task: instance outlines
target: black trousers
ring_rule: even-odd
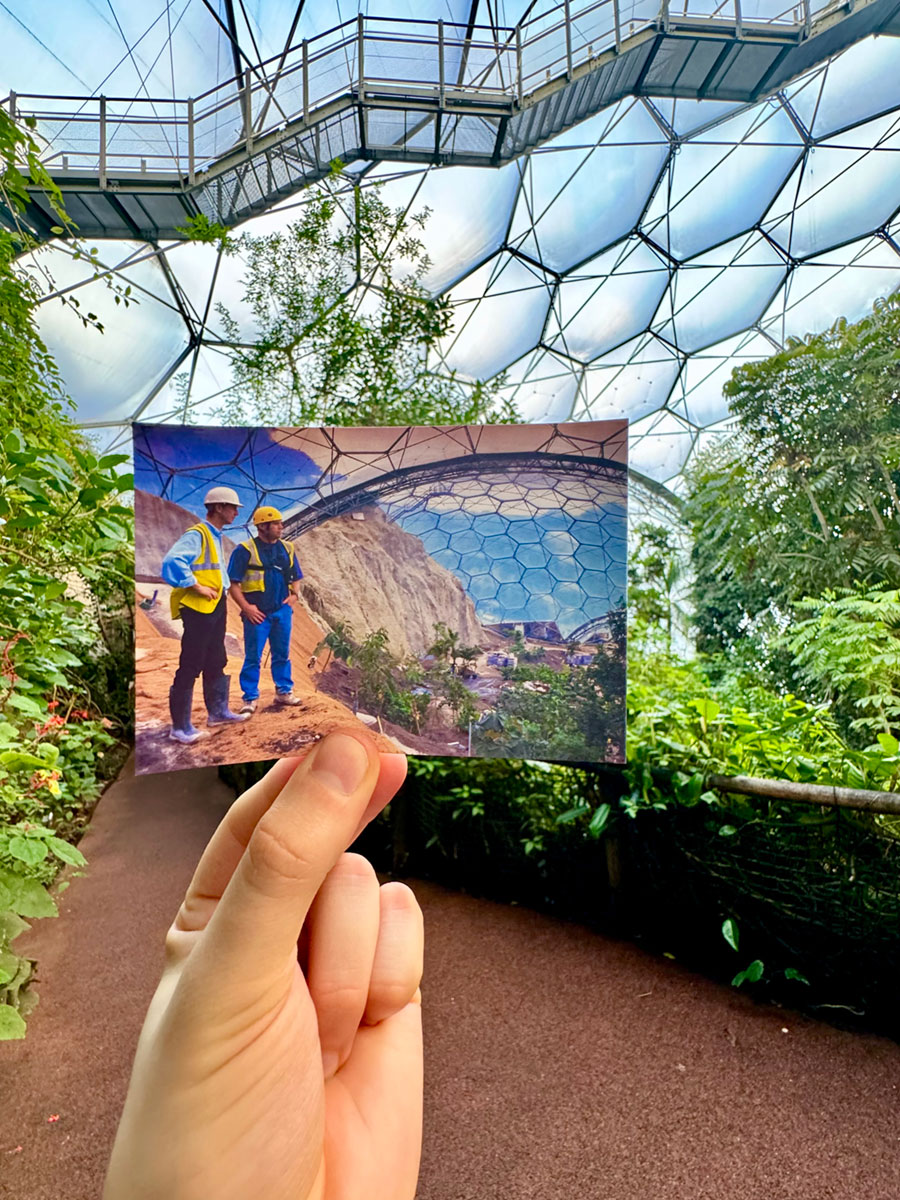
[[[203,613],[185,606],[180,609],[184,627],[179,665],[173,683],[174,690],[187,690],[192,688],[198,676],[202,674],[204,678],[204,686],[208,687],[222,677],[227,661],[225,646],[226,616],[226,598],[224,593],[212,613]]]

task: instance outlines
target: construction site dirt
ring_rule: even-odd
[[[354,713],[348,705],[319,689],[322,658],[308,671],[307,666],[322,638],[322,631],[301,607],[295,608],[291,644],[294,690],[302,702],[295,706],[277,705],[266,652],[262,666],[259,707],[249,721],[231,726],[213,726],[209,736],[190,746],[171,740],[168,695],[180,655],[180,625],[168,616],[168,589],[138,584],[139,605],[136,610],[136,659],[135,680],[138,745],[140,749],[139,770],[143,773],[255,760],[261,761],[304,752],[330,730],[360,721],[369,726],[380,749],[388,752],[416,748],[379,732],[376,719]],[[243,661],[241,617],[229,602],[226,642],[232,701],[238,705],[240,698],[238,678]],[[197,729],[206,729],[206,714],[199,685],[195,690],[192,718]],[[149,609],[140,608],[140,600],[149,600],[156,591],[156,603]],[[328,651],[322,657],[327,667]]]

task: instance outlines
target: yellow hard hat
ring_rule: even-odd
[[[269,506],[261,506],[253,513],[252,520],[254,524],[258,526],[265,523],[282,521],[283,517],[280,511],[273,507]]]

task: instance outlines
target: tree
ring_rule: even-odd
[[[704,649],[730,649],[760,622],[783,620],[795,600],[852,584],[897,587],[900,580],[900,294],[877,301],[870,315],[852,324],[841,318],[826,332],[791,341],[787,348],[764,361],[737,368],[725,388],[736,423],[735,435],[700,456],[688,479],[689,491],[685,514],[693,533],[696,618]]]
[[[344,661],[348,666],[353,665],[353,656],[357,648],[345,623],[340,621],[335,623],[332,629],[319,644],[316,648],[316,654],[322,648],[327,646],[335,657]]]
[[[245,297],[259,331],[254,345],[244,346],[238,323],[221,304],[219,309],[229,340],[236,344],[231,353],[234,383],[220,415],[226,422],[299,425],[357,424],[362,425],[452,424],[515,420],[515,410],[499,394],[503,379],[464,385],[452,374],[438,375],[430,368],[435,346],[451,330],[452,314],[447,298],[431,298],[421,282],[430,264],[418,234],[427,220],[428,210],[412,215],[388,208],[376,186],[355,186],[349,194],[341,190],[337,171],[308,198],[300,217],[283,231],[263,236],[244,235],[225,244],[226,252],[240,251],[246,260]]]
[[[458,667],[466,668],[472,666],[483,652],[480,646],[474,646],[460,645],[457,649],[455,656],[455,661]]]
[[[384,714],[386,702],[393,689],[393,670],[398,665],[388,648],[389,636],[384,627],[371,632],[359,646],[355,655],[355,665],[360,669],[360,682],[359,695],[361,702],[380,716]]]
[[[464,683],[455,675],[448,673],[440,679],[438,685],[440,702],[450,709],[460,729],[466,729],[469,723],[477,718],[479,711],[471,693]]]
[[[834,706],[836,716],[849,734],[866,734],[868,740],[880,733],[895,737],[900,729],[900,591],[842,590],[797,603],[798,620],[793,623],[784,640],[799,674],[817,698]]]
[[[440,661],[454,662],[459,642],[459,634],[451,630],[444,622],[436,622],[434,626],[434,643],[428,648],[427,653]]]

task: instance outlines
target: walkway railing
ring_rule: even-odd
[[[238,152],[250,158],[260,143],[276,138],[289,126],[318,123],[351,101],[364,104],[395,124],[398,146],[414,148],[424,110],[455,111],[474,117],[507,116],[539,100],[546,86],[568,82],[606,52],[620,53],[623,44],[649,32],[697,34],[788,44],[808,38],[816,22],[848,6],[809,0],[784,5],[784,0],[687,0],[601,0],[580,8],[565,0],[513,27],[500,28],[362,15],[305,41],[196,97],[186,99],[103,96],[10,95],[5,102],[12,115],[34,117],[47,147],[46,162],[54,173],[94,174],[103,188],[110,173],[120,177],[179,177],[189,186],[223,156]]]

